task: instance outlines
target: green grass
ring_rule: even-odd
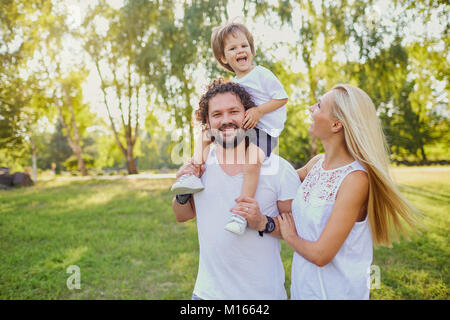
[[[30,188],[22,188],[0,192],[0,299],[190,299],[196,276],[198,260],[198,245],[195,221],[176,223],[171,208],[171,197],[168,191],[172,180],[107,180],[64,181],[60,180],[42,182]],[[412,203],[426,214],[421,234],[412,235],[410,241],[403,240],[394,244],[393,248],[377,248],[374,253],[374,263],[381,268],[381,288],[372,291],[372,299],[448,299],[450,253],[448,245],[450,197],[450,171],[421,172],[421,168],[407,173],[396,168],[394,175],[403,192]],[[66,271],[70,265],[78,265],[81,271],[81,290],[69,290],[65,284],[69,276]],[[282,257],[286,272],[286,288],[289,289],[292,250],[282,242]]]

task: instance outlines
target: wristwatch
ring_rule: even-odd
[[[192,195],[193,194],[177,194],[176,196],[176,200],[179,204],[183,205],[187,203],[190,199]]]
[[[274,231],[275,227],[275,223],[272,217],[266,216],[268,220],[268,222],[267,222],[264,230],[262,231],[258,231],[259,235],[262,237],[263,237],[263,233],[270,233]]]

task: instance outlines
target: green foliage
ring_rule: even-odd
[[[1,2],[0,25],[0,145],[1,162],[11,166],[28,166],[33,152],[38,155],[38,167],[48,167],[51,154],[60,164],[57,149],[67,156],[59,146],[48,141],[46,136],[54,134],[39,127],[43,120],[55,126],[59,115],[56,104],[62,106],[63,118],[70,124],[71,118],[67,97],[71,97],[81,146],[85,147],[90,128],[96,125],[109,128],[110,132],[90,141],[89,154],[96,159],[96,166],[122,166],[126,159],[138,158],[143,168],[172,167],[170,153],[174,145],[169,132],[182,130],[185,137],[193,137],[192,115],[202,89],[197,86],[221,75],[231,79],[232,74],[221,69],[213,56],[209,43],[212,29],[230,19],[227,12],[228,1],[197,0],[188,2],[166,1],[126,0],[120,9],[103,0],[89,4],[83,12],[81,26],[75,28],[66,2],[9,0]],[[289,93],[288,118],[278,146],[280,154],[298,166],[322,149],[319,142],[308,134],[308,107],[337,83],[347,82],[363,88],[374,101],[390,144],[393,160],[449,159],[448,143],[449,41],[448,3],[444,1],[425,1],[399,0],[391,2],[330,0],[308,1],[287,0],[269,1],[246,0],[243,5],[244,20],[248,22],[262,21],[274,30],[292,30],[296,36],[288,43],[257,43],[256,63],[266,66],[277,75]],[[93,61],[101,83],[102,97],[109,119],[109,124],[95,117],[91,105],[86,104],[82,89],[89,73],[83,52],[77,52],[77,59],[68,59],[63,53],[69,41],[80,44]],[[158,119],[163,112],[170,115],[166,131],[158,129],[158,121],[144,123],[148,112]],[[283,46],[289,50],[288,58],[280,58],[275,52]],[[417,24],[422,24],[424,30],[438,30],[433,32],[419,30]],[[68,126],[66,133],[73,134],[73,126]]]
[[[27,138],[32,127],[43,114],[48,104],[43,97],[43,92],[38,83],[38,79],[33,75],[26,77],[21,76],[19,72],[22,68],[27,68],[26,64],[32,59],[36,49],[42,41],[41,36],[51,28],[51,22],[46,17],[51,14],[52,6],[51,1],[40,1],[36,0],[28,1],[13,0],[9,1],[2,0],[0,15],[0,135],[0,148],[8,149],[17,155],[22,149],[26,148]]]
[[[73,171],[78,170],[78,159],[74,154],[67,159],[63,162],[64,167],[69,171]],[[84,162],[87,169],[95,167],[94,166],[95,161],[93,157],[87,154],[83,154],[82,157]]]

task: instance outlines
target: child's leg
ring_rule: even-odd
[[[253,144],[250,144],[246,151],[246,163],[244,164],[243,175],[243,183],[241,191],[241,198],[246,196],[254,198],[258,183],[261,166],[265,156],[264,152],[260,148]],[[247,225],[247,221],[242,217],[236,214],[232,214],[231,219],[226,225],[225,229],[239,235],[243,233]]]
[[[241,197],[247,196],[254,198],[256,191],[261,167],[265,157],[265,154],[263,150],[254,144],[250,144],[246,151],[246,162],[243,169],[243,183],[241,191]]]
[[[260,164],[246,164],[248,163],[244,164],[243,175],[243,183],[241,191],[241,197],[254,197],[256,192],[261,166]]]
[[[211,142],[211,140],[207,139],[205,130],[203,130],[196,138],[194,142],[194,147],[193,160],[194,164],[198,164],[196,165],[203,164],[206,160],[207,155],[209,152],[209,146]]]

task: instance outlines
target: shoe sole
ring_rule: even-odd
[[[174,195],[185,194],[190,194],[197,193],[205,189],[203,188],[195,188],[183,187],[179,187],[177,188],[171,189],[171,191]]]
[[[242,232],[237,232],[229,227],[229,225],[227,224],[224,229],[228,231],[237,235],[241,235],[245,232],[245,228]]]

